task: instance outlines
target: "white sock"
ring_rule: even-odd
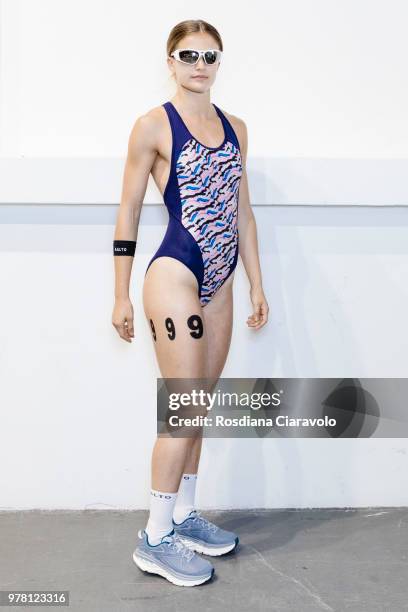
[[[150,502],[150,512],[148,521],[145,529],[147,533],[149,542],[150,544],[155,545],[161,541],[162,537],[168,534],[173,529],[172,516],[178,493],[163,492],[151,489]]]
[[[195,509],[195,505],[194,502],[197,478],[197,474],[183,474],[181,480],[178,492],[177,503],[175,507],[173,517],[175,522],[179,524],[186,519],[191,510]]]

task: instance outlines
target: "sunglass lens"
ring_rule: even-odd
[[[181,61],[182,61],[189,64],[194,64],[196,63],[199,56],[198,53],[193,50],[184,50],[180,52],[179,56]]]
[[[217,59],[217,55],[218,55],[216,51],[209,51],[205,53],[205,60],[207,64],[213,64],[215,63]]]

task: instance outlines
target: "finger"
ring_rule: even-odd
[[[254,305],[254,312],[248,317],[247,321],[247,325],[253,328],[258,329],[266,323],[267,319],[267,313],[268,307],[265,302],[261,302]]]
[[[268,320],[269,316],[269,307],[266,302],[263,307],[264,315],[265,324]]]
[[[254,321],[250,321],[249,323],[248,321],[248,326],[252,328],[256,328],[259,324],[259,323]]]
[[[112,324],[115,328],[119,336],[123,339],[128,341],[129,342],[127,335],[127,332],[123,323],[119,323],[115,321],[112,321]]]
[[[123,323],[113,322],[113,326],[114,326],[117,332],[120,337],[123,337],[124,330],[123,327]]]
[[[255,305],[253,318],[254,318],[255,321],[259,321],[261,314],[261,304],[259,303]]]
[[[264,303],[263,305],[262,303],[261,315],[261,319],[259,327],[262,327],[267,323],[268,319],[268,313],[269,309],[266,303]]]
[[[129,336],[134,337],[134,333],[133,320],[128,320],[128,330]]]
[[[257,317],[259,318],[255,319],[255,322],[250,326],[252,327],[256,330],[257,330],[264,326],[266,322],[267,318],[266,308],[264,303],[260,303],[259,307],[257,310]]]
[[[253,321],[255,321],[259,320],[260,314],[261,314],[258,308],[256,308],[252,314],[251,314],[249,318]]]
[[[126,337],[129,342],[131,342],[131,338],[132,338],[130,331],[130,326],[128,322],[126,321],[125,329],[126,331]]]
[[[124,322],[120,326],[120,336],[125,340],[128,342],[130,342],[130,340],[128,336],[127,327]]]

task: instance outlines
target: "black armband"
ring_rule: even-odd
[[[113,255],[118,256],[134,256],[135,252],[136,245],[136,241],[122,240],[113,240]]]

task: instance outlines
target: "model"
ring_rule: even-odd
[[[112,322],[121,338],[130,343],[134,337],[133,309],[129,296],[130,277],[135,251],[140,213],[150,172],[162,195],[169,214],[169,222],[163,241],[147,266],[143,288],[143,304],[162,378],[199,378],[217,381],[222,372],[230,346],[233,320],[233,280],[239,252],[250,283],[250,295],[253,311],[247,320],[248,327],[257,331],[267,323],[269,309],[262,286],[255,219],[250,205],[246,171],[247,131],[244,121],[222,110],[210,101],[210,93],[220,65],[223,49],[221,37],[213,26],[202,20],[189,20],[177,24],[170,33],[167,43],[167,62],[177,88],[173,98],[138,118],[130,133],[123,185],[114,238],[115,298]],[[214,573],[213,565],[201,555],[218,556],[234,550],[238,543],[238,535],[214,525],[197,511],[194,500],[203,435],[186,438],[157,438],[152,456],[150,512],[146,528],[139,533],[140,542],[132,557],[141,570],[163,576],[175,585],[192,586],[207,582]]]

